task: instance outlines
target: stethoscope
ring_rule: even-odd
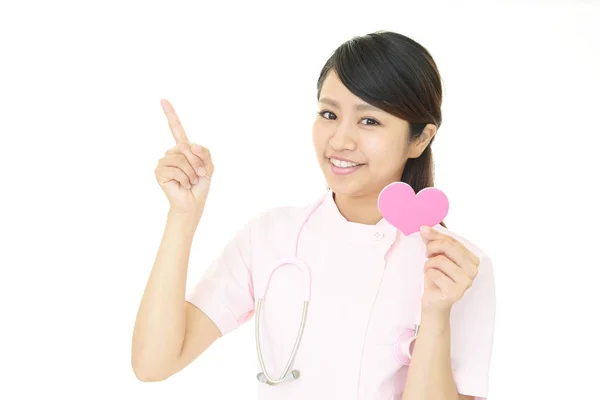
[[[278,385],[282,383],[297,380],[300,376],[300,372],[296,369],[292,369],[292,365],[300,344],[304,331],[311,293],[311,275],[309,266],[297,257],[298,251],[298,243],[303,229],[309,219],[322,203],[324,198],[311,208],[301,225],[297,236],[294,256],[278,261],[268,273],[265,285],[257,288],[257,295],[255,309],[255,335],[256,347],[258,358],[262,372],[257,374],[258,381],[272,386]],[[282,373],[277,379],[269,375],[266,369],[262,353],[260,338],[260,321],[262,305],[270,282],[274,272],[283,265],[287,266],[292,265],[296,267],[303,273],[304,279],[303,308],[297,335],[295,342],[288,360]],[[416,323],[414,329],[407,329],[397,339],[394,346],[394,353],[399,362],[404,365],[409,365],[411,360],[412,354],[411,347],[417,338],[421,320],[421,307],[417,307]],[[423,280],[421,280],[421,297],[423,293]]]

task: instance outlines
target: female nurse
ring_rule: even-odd
[[[403,181],[417,192],[433,185],[432,143],[441,124],[442,86],[438,68],[428,51],[412,39],[394,32],[380,31],[360,37],[355,37],[340,46],[325,63],[317,83],[318,110],[312,130],[315,154],[329,188],[325,194],[304,207],[282,207],[268,210],[241,228],[198,282],[186,294],[186,279],[191,242],[204,210],[214,169],[209,150],[190,142],[170,102],[161,102],[176,143],[157,164],[155,175],[170,204],[165,232],[140,305],[133,334],[132,365],[136,375],[142,381],[164,380],[192,362],[216,340],[254,317],[257,325],[257,382],[259,399],[301,399],[420,400],[487,399],[495,317],[495,286],[491,260],[482,250],[441,224],[406,236],[381,217],[377,202],[381,190],[392,182]],[[272,383],[283,376],[283,383]]]

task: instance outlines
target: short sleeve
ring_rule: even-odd
[[[486,399],[488,395],[490,365],[493,345],[495,324],[496,300],[495,280],[492,262],[488,256],[484,254],[480,256],[480,263],[478,273],[471,287],[453,307],[451,313],[451,344],[452,368],[457,389],[460,394],[473,396],[478,400]]]
[[[186,295],[186,300],[200,309],[212,320],[219,329],[222,335],[229,333],[251,318],[254,312],[254,300],[251,267],[251,230],[253,221],[251,221],[232,238],[219,255],[211,264],[198,281]]]

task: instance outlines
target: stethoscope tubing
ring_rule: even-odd
[[[297,248],[300,234],[304,226],[312,214],[322,202],[315,206],[304,220],[296,241],[296,246],[295,257],[283,259],[270,271],[267,277],[266,284],[261,288],[257,288],[257,293],[255,321],[255,335],[256,349],[260,365],[262,372],[257,374],[257,379],[261,382],[273,386],[289,381],[297,379],[300,375],[298,370],[290,371],[293,362],[297,353],[304,331],[311,294],[311,275],[310,268],[302,261],[297,258]],[[278,379],[275,379],[268,374],[263,357],[260,338],[260,322],[262,306],[272,277],[275,271],[281,266],[290,264],[299,268],[304,276],[303,310],[299,328],[295,343],[289,358],[281,375]],[[396,343],[395,350],[396,356],[399,361],[404,364],[409,364],[412,357],[410,349],[411,344],[415,341],[418,335],[421,321],[421,303],[417,308],[416,323],[414,328],[414,332],[411,338],[405,338]],[[424,292],[424,274],[420,284],[421,299]]]
[[[271,385],[277,385],[286,381],[299,378],[299,371],[295,370],[290,373],[291,366],[298,350],[304,331],[311,293],[311,275],[309,267],[303,262],[296,258],[287,258],[280,261],[273,270],[269,273],[265,286],[261,288],[256,301],[255,330],[256,346],[257,353],[262,372],[257,375],[257,379],[262,382]],[[304,277],[303,308],[298,332],[295,343],[287,363],[281,376],[277,379],[272,378],[268,373],[265,367],[260,338],[260,320],[263,301],[268,290],[272,276],[277,269],[285,265],[293,265],[300,269]]]
[[[295,343],[287,363],[279,379],[273,379],[268,373],[265,366],[261,348],[259,320],[260,318],[263,300],[262,298],[258,298],[257,301],[255,321],[255,330],[256,346],[258,357],[262,372],[258,374],[257,378],[262,382],[272,385],[277,385],[286,381],[291,380],[291,378],[296,379],[299,377],[299,371],[293,371],[293,376],[289,377],[291,366],[296,355],[303,335],[306,319],[308,309],[309,301],[305,300],[303,303],[303,307],[301,321]]]

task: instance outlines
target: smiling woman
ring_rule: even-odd
[[[163,380],[186,366],[219,338],[254,318],[259,368],[259,399],[360,399],[445,400],[475,396],[486,398],[495,314],[495,290],[492,263],[484,251],[439,224],[418,234],[404,234],[382,217],[376,201],[385,186],[402,180],[416,192],[434,185],[431,146],[441,122],[441,80],[431,55],[412,39],[394,32],[378,32],[352,39],[341,45],[324,65],[317,83],[318,110],[313,126],[313,140],[316,157],[329,187],[328,193],[306,206],[272,208],[243,226],[183,300],[188,256],[196,226],[201,219],[214,168],[209,150],[190,143],[171,105],[163,104],[177,144],[159,163],[156,175],[172,206],[165,234],[141,304],[134,333],[133,366],[140,380]],[[421,322],[417,333],[414,316],[419,312]],[[404,342],[406,334],[415,340]]]
[[[441,111],[442,95],[441,79],[435,63],[427,50],[408,37],[392,32],[380,32],[364,37],[354,38],[338,48],[326,63],[321,72],[317,84],[317,95],[319,110],[313,126],[313,140],[318,159],[328,184],[335,194],[339,204],[344,204],[352,198],[364,198],[367,193],[371,193],[370,204],[385,185],[394,181],[405,181],[417,192],[424,188],[434,186],[434,166],[431,146],[442,121]],[[371,207],[371,216],[361,211],[363,221],[368,222],[378,218],[378,212]],[[348,217],[360,219],[356,214]]]

